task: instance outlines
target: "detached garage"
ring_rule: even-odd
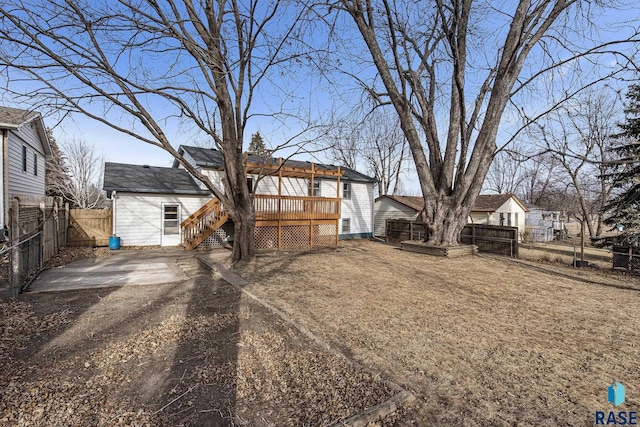
[[[211,193],[200,188],[186,170],[177,168],[155,167],[114,163],[105,163],[104,180],[104,189],[113,201],[113,234],[120,237],[122,246],[176,246],[181,244],[181,222],[211,199]]]

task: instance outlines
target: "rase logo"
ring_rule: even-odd
[[[596,411],[595,416],[595,425],[638,425],[638,415],[637,411],[610,411],[606,412],[602,411]],[[617,382],[608,387],[608,401],[617,408],[619,406],[623,404],[625,400],[625,388],[621,383]]]

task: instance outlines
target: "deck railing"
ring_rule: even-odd
[[[264,195],[254,195],[254,205],[257,220],[314,220],[339,219],[340,215],[340,198],[316,197],[290,196]]]
[[[210,235],[214,231],[226,222],[228,216],[221,203],[217,198],[213,198],[181,223],[183,243],[185,247],[189,250],[193,249]]]

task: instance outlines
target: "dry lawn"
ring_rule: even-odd
[[[16,300],[0,304],[0,426],[249,426],[330,425],[388,399],[395,392],[373,375],[320,348],[288,324],[232,286],[214,278],[192,257],[177,260],[179,266],[190,278],[184,282],[155,286],[134,286],[36,294],[23,294]]]
[[[509,261],[505,258],[481,256],[447,259],[400,251],[394,247],[375,242],[359,241],[341,244],[341,248],[307,253],[264,254],[240,273],[250,281],[249,290],[281,309],[308,329],[375,371],[403,385],[416,394],[419,403],[401,422],[407,425],[537,425],[594,425],[594,411],[614,409],[607,401],[607,386],[617,380],[627,387],[626,409],[640,409],[640,288],[628,278],[599,273],[591,280],[589,271],[580,272],[558,265]]]

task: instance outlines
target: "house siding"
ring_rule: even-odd
[[[386,236],[386,219],[400,219],[415,220],[418,214],[415,210],[388,198],[384,197],[375,202],[374,211],[374,235],[377,236],[382,237]]]
[[[339,224],[339,232],[341,231],[342,219],[350,218],[350,232],[341,236],[341,238],[358,237],[370,237],[373,230],[373,183],[365,183],[341,180],[340,184],[347,182],[351,182],[352,186],[351,193],[351,200],[341,200],[341,216]],[[283,177],[281,187],[281,196],[308,196],[308,179]],[[255,194],[272,195],[278,195],[278,176],[263,176],[254,188]],[[342,197],[342,188],[338,194],[337,180],[316,178],[320,183],[320,196],[329,198]],[[204,170],[214,185],[222,185],[223,171]],[[258,175],[248,175],[257,181]]]
[[[340,238],[354,238],[371,237],[373,230],[373,201],[374,197],[373,184],[348,181],[340,181],[341,187],[344,182],[351,182],[351,199],[346,199],[342,198],[341,205],[341,217],[339,225]],[[326,181],[327,185],[327,196],[330,197],[337,192],[337,181]],[[349,233],[342,233],[342,219],[350,218],[350,229]],[[342,197],[342,188],[340,188],[340,197]]]
[[[155,246],[161,244],[162,203],[176,203],[181,205],[180,221],[185,219],[207,202],[211,198],[204,196],[170,195],[162,195],[131,193],[117,193],[114,202],[114,233],[120,237],[122,246]]]
[[[45,156],[43,146],[35,127],[35,123],[31,122],[21,127],[16,131],[8,131],[9,165],[9,200],[15,195],[28,195],[45,196]],[[22,147],[26,146],[27,158],[27,170],[23,172],[23,156]],[[38,174],[34,176],[34,165],[33,158],[34,152],[37,156],[37,170]]]
[[[0,151],[2,154],[2,161],[0,161],[0,227],[3,227],[6,222],[5,219],[5,210],[8,210],[8,206],[6,206],[5,201],[5,197],[9,197],[5,190],[8,190],[8,188],[5,189],[5,163],[4,159],[5,153],[5,145],[8,144],[8,130],[4,129],[0,129]]]

